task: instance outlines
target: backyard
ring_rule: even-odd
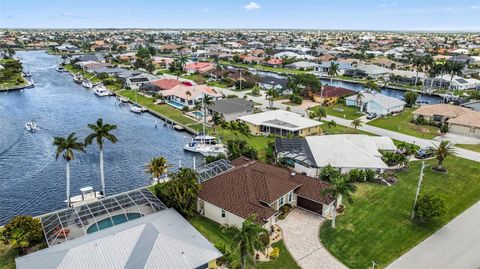
[[[293,69],[284,68],[276,67],[271,67],[257,64],[253,65],[246,64],[242,63],[236,63],[223,60],[222,60],[218,62],[223,65],[229,65],[237,67],[250,68],[254,68],[258,70],[272,72],[284,73],[289,74],[298,74],[305,73],[305,71]]]
[[[15,262],[14,260],[18,252],[18,251],[14,249],[9,246],[4,245],[1,241],[0,243],[0,269],[14,269],[15,267]]]
[[[480,144],[456,144],[455,146],[465,149],[473,151],[480,152]]]
[[[216,246],[228,246],[233,238],[233,233],[223,232],[220,225],[204,217],[196,216],[188,220],[190,223],[211,242]],[[273,244],[273,247],[278,247],[280,250],[280,256],[276,259],[272,261],[268,262],[258,262],[256,268],[261,269],[280,269],[284,268],[292,269],[299,268],[298,266],[284,245],[283,240]],[[240,253],[236,250],[232,256],[232,260],[240,260]],[[248,259],[247,262],[249,266],[247,267],[249,268],[253,267],[253,259]]]
[[[412,119],[412,113],[416,108],[411,108],[409,109],[405,109],[402,113],[392,116],[381,118],[376,119],[367,123],[369,125],[375,126],[381,128],[405,134],[421,138],[428,139],[432,139],[438,135],[438,128],[428,125],[417,125],[409,121]]]
[[[333,116],[346,119],[351,120],[358,118],[364,114],[360,113],[356,107],[351,106],[347,106],[340,104],[335,104],[337,105],[329,106],[321,106],[321,105],[310,108],[310,110],[316,111],[317,110],[323,107],[327,115]]]
[[[425,175],[420,194],[432,193],[444,199],[447,204],[447,213],[443,216],[426,223],[412,222],[410,216],[416,189],[421,162],[417,161],[409,163],[409,169],[398,173],[399,183],[391,187],[375,184],[358,184],[358,191],[353,195],[353,204],[346,204],[345,214],[338,217],[336,229],[332,229],[329,221],[323,224],[320,234],[321,241],[329,251],[347,266],[351,268],[366,268],[372,265],[372,260],[381,267],[384,267],[432,234],[480,199],[480,168],[476,162],[456,157],[450,157],[445,161],[444,165],[450,172],[446,175],[434,173],[428,166],[425,170]],[[429,164],[434,165],[435,161],[430,159]]]

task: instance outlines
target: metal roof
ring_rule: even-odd
[[[47,244],[50,246],[71,240],[84,235],[88,233],[92,233],[103,229],[112,226],[154,213],[168,208],[147,189],[143,188],[122,193],[97,200],[74,207],[64,209],[40,216],[40,218]]]

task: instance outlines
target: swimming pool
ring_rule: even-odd
[[[203,117],[203,112],[199,111],[195,111],[193,112],[192,112],[195,116],[200,118]]]
[[[170,100],[166,101],[166,103],[178,109],[183,109],[184,105],[181,103],[173,100]]]
[[[97,222],[97,225],[93,224],[87,229],[87,234],[88,234],[116,225],[135,219],[139,218],[143,215],[139,213],[126,213],[126,215],[124,214],[115,215],[110,218],[106,218]],[[113,219],[113,224],[112,222]]]

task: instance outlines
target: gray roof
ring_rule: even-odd
[[[276,138],[275,143],[275,150],[277,154],[281,154],[282,156],[290,159],[294,159],[301,162],[305,163],[310,166],[315,166],[315,161],[312,153],[305,138]]]
[[[468,102],[461,105],[462,107],[466,107],[472,109],[472,110],[480,112],[480,100],[476,101],[478,100],[474,100],[469,102]]]
[[[225,114],[240,112],[245,112],[254,110],[253,109],[253,102],[239,98],[226,98],[220,100],[214,101],[213,105],[209,106],[208,109],[218,113]]]
[[[172,208],[121,224],[54,246],[33,253],[16,259],[16,269],[39,268],[45,269],[58,268],[76,269],[91,268],[117,269],[124,268],[196,268],[222,256],[220,252],[201,234],[178,213]]]

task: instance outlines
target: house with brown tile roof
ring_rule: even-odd
[[[330,213],[333,202],[331,197],[322,195],[322,190],[328,187],[328,183],[305,175],[294,173],[290,170],[246,158],[240,158],[232,161],[233,168],[203,182],[198,198],[197,209],[200,214],[215,221],[220,224],[224,225],[240,227],[245,219],[252,215],[256,215],[258,221],[264,228],[268,229],[275,224],[277,218],[280,213],[279,208],[286,204],[300,207],[324,216]]]
[[[426,105],[419,108],[412,113],[414,119],[421,117],[429,121],[432,121],[436,123],[447,123],[449,128],[449,132],[461,135],[480,138],[480,112],[475,111],[468,108],[447,104],[437,104],[433,105]]]

